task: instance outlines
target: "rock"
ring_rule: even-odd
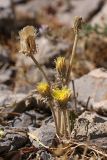
[[[36,153],[39,154],[39,157],[44,160],[51,160],[49,159],[54,160],[54,156],[46,151],[43,151],[41,150]]]
[[[60,41],[56,43],[51,42],[50,40],[42,36],[43,37],[38,38],[37,45],[38,43],[38,54],[36,56],[37,59],[40,64],[46,64],[46,66],[51,67],[55,64],[52,63],[54,63],[54,59],[59,55],[63,55],[66,51],[67,52],[70,46],[71,45],[66,42]]]
[[[55,133],[55,128],[54,123],[50,123],[42,125],[39,129],[37,129],[34,131],[30,130],[30,133],[36,137],[37,137],[39,141],[43,143],[44,145],[48,146],[52,146],[55,136],[56,132]],[[34,141],[33,144],[34,146],[38,148],[40,144],[38,142]],[[31,141],[33,140],[31,139],[33,138],[29,137]]]
[[[14,150],[20,148],[26,144],[28,140],[28,138],[25,130],[24,132],[24,129],[20,130],[22,129],[8,128],[3,128],[4,135],[0,140],[0,154],[5,154],[9,151]]]
[[[27,129],[29,127],[36,127],[37,128],[41,126],[42,122],[46,116],[46,115],[42,113],[42,114],[39,113],[33,110],[31,110],[29,111],[24,112],[26,113],[22,113],[22,115],[18,117],[16,117],[13,119],[13,123],[11,123],[15,126],[13,127],[17,127],[20,128],[18,127],[22,128],[20,127],[25,128]]]
[[[13,92],[9,90],[2,90],[2,92],[0,92],[0,115],[3,115],[0,117],[5,117],[5,118],[9,116],[11,116],[9,115],[13,112],[18,112],[20,113],[24,111],[25,109],[26,111],[26,107],[27,105],[25,103],[25,99],[23,99],[27,96],[25,94],[21,93],[13,94]]]
[[[10,65],[8,64],[12,63],[12,61],[10,55],[11,53],[9,49],[5,47],[0,45],[0,67],[6,65]]]
[[[10,0],[5,0],[5,4],[3,0],[1,0],[0,3],[0,7],[2,8],[6,8],[10,6]]]
[[[0,0],[0,32],[2,32],[2,33],[6,31],[8,31],[9,34],[10,28],[12,28],[14,27],[10,24],[13,24],[13,20],[14,22],[13,17],[14,17],[11,5],[11,1],[9,0],[5,0],[5,2],[4,4],[4,0]]]
[[[97,14],[92,18],[90,23],[94,26],[94,25],[98,24],[98,25],[103,27],[106,23],[107,19],[107,11],[106,13],[107,9],[107,3],[105,3],[105,4],[101,10],[99,10],[101,11],[97,13],[99,14]]]
[[[11,68],[5,70],[3,69],[0,70],[0,83],[3,84],[9,85],[13,84],[13,78],[15,77],[16,73],[15,69],[13,67],[9,67]]]
[[[3,90],[1,94],[0,92],[0,98],[1,96],[0,101],[0,106],[6,106],[11,105],[11,106],[16,103],[16,105],[19,101],[20,103],[22,99],[23,100],[26,96],[26,94],[21,93],[13,94],[13,92],[9,90],[4,90],[4,92]]]
[[[20,116],[19,117],[15,117],[12,124],[15,126],[13,127],[19,127],[22,128],[20,127],[25,128],[29,128],[27,127],[31,125],[35,127],[36,125],[36,115],[34,111],[31,112],[31,111],[24,113]]]
[[[97,10],[103,5],[103,1],[101,0],[95,0],[97,1],[89,0],[91,1],[85,0],[78,0],[80,1],[71,0],[71,6],[72,6],[70,11],[68,13],[67,11],[62,13],[59,13],[58,16],[59,21],[61,21],[63,23],[71,25],[73,24],[73,20],[75,16],[80,16],[84,19],[82,20],[87,20],[91,18],[92,18],[92,17]]]
[[[82,115],[80,115],[76,121],[72,134],[73,138],[75,138],[79,140],[87,140],[89,136],[90,140],[90,143],[97,146],[102,149],[107,150],[107,118],[100,116],[97,114],[93,112],[89,112],[85,111]]]
[[[107,39],[97,34],[91,34],[87,39],[86,37],[85,46],[85,52],[84,50],[87,59],[94,63],[96,66],[97,67],[102,67],[107,68],[107,62],[106,64],[107,60],[107,51],[106,53],[107,47]]]
[[[87,20],[103,5],[103,1],[101,0],[95,0],[97,1],[89,0],[91,1],[85,0],[81,0],[77,1],[73,0],[69,1],[57,1],[57,0],[52,2],[48,0],[44,0],[38,1],[32,0],[22,6],[23,5],[18,5],[16,8],[16,12],[18,16],[18,19],[22,19],[23,18],[25,19],[29,17],[31,18],[35,18],[35,13],[37,13],[37,14],[42,12],[45,17],[46,15],[48,20],[50,17],[49,18],[50,14],[52,18],[53,15],[53,20],[59,21],[60,23],[70,25],[70,27],[73,21],[74,16],[79,16],[83,17],[84,20]]]
[[[11,53],[9,49],[9,48],[1,46],[0,47],[0,84],[3,84],[10,85],[14,83],[13,80],[16,74],[16,70],[14,66],[13,67],[14,63],[11,57]]]
[[[104,69],[99,68],[101,69],[96,69],[92,71],[88,74],[87,74],[80,78],[75,80],[74,83],[75,81],[75,89],[76,93],[78,93],[77,101],[79,105],[80,105],[86,109],[87,102],[88,98],[90,97],[89,103],[87,107],[88,107],[87,109],[92,110],[92,109],[96,111],[100,114],[102,114],[107,115],[107,86],[106,88],[107,84],[107,71]],[[72,83],[70,83],[70,88],[72,88]]]

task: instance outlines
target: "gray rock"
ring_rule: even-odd
[[[55,134],[55,128],[54,123],[49,123],[45,125],[43,125],[38,129],[37,129],[34,131],[30,130],[30,133],[37,137],[39,141],[43,143],[44,145],[48,146],[52,146],[53,141],[54,141],[55,136],[56,132]],[[34,141],[33,140],[33,145],[36,147],[39,147],[40,144],[38,142]],[[33,138],[29,137],[31,141],[32,141],[32,139]]]
[[[18,117],[15,117],[12,124],[14,125],[14,127],[20,128],[18,127],[22,128],[20,127],[25,128],[26,128],[26,129],[31,126],[32,127],[38,127],[36,128],[40,127],[40,126],[42,122],[46,116],[46,115],[42,113],[42,114],[39,113],[33,110],[29,110],[31,111],[27,111],[24,113],[22,113],[22,115]]]
[[[45,151],[44,151],[40,153],[38,151],[39,156],[40,154],[41,159],[46,160],[54,160],[55,159],[53,155],[52,157],[52,154],[48,153]]]
[[[107,118],[100,116],[97,114],[93,112],[86,112],[88,111],[85,112],[81,115],[79,117],[76,121],[75,125],[74,126],[74,130],[73,128],[72,134],[73,138],[75,138],[84,141],[82,140],[87,140],[89,136],[90,140],[90,143],[96,145],[97,145],[103,149],[107,149]],[[102,138],[102,142],[101,140]]]
[[[96,69],[92,71],[88,74],[87,74],[80,78],[75,80],[75,87],[76,93],[78,93],[77,101],[79,105],[80,105],[86,109],[86,106],[88,98],[90,97],[90,100],[88,105],[88,109],[90,110],[92,109],[96,111],[100,114],[104,114],[107,115],[107,71],[103,69]],[[70,88],[72,88],[72,83],[70,83]]]
[[[26,97],[26,94],[20,93],[13,94],[13,92],[9,90],[2,90],[0,93],[0,108],[1,116],[2,118],[6,117],[5,118],[9,116],[11,112],[18,112],[20,113],[24,111],[24,109],[25,111],[27,106],[24,98]]]
[[[4,4],[4,0],[0,0],[0,19],[3,19],[12,18],[12,14],[11,5],[11,1],[9,0],[5,0],[5,2]],[[1,22],[0,20],[0,24],[1,26]]]
[[[58,20],[60,22],[63,24],[71,25],[73,21],[74,16],[82,16],[84,20],[86,20],[88,19],[102,6],[103,2],[102,0],[94,0],[96,1],[90,0],[80,0],[78,1],[74,0],[62,1],[61,5],[58,5],[58,1],[42,0],[41,1],[37,0],[32,0],[22,6],[23,5],[18,5],[16,9],[16,11],[20,18],[21,18],[21,15],[23,15],[27,17],[35,17],[35,13],[37,12],[37,13],[41,11],[45,10],[49,8],[53,9],[56,14],[54,15]]]
[[[10,55],[11,53],[9,49],[0,45],[0,66],[3,66],[5,64],[6,65],[10,63],[11,61]]]
[[[71,0],[71,6],[72,6],[69,12],[58,13],[58,18],[60,22],[71,25],[73,24],[73,20],[75,16],[80,16],[84,19],[82,20],[87,20],[91,18],[92,18],[92,17],[97,10],[103,5],[103,1],[101,0],[95,0],[97,1],[89,0],[81,0],[77,1],[75,0]]]
[[[14,78],[15,74],[14,75],[15,71],[14,68],[11,67],[11,68],[5,70],[3,69],[0,70],[0,83],[3,84],[9,85],[12,84],[13,80],[12,82],[12,78]]]
[[[46,64],[50,62],[52,66],[52,62],[54,62],[55,57],[57,57],[59,55],[64,54],[69,48],[70,46],[71,45],[66,42],[61,41],[56,44],[55,42],[55,44],[53,43],[48,39],[44,37],[40,37],[42,38],[39,38],[37,42],[39,50],[37,56],[36,54],[37,60],[40,62],[38,63],[45,64]]]
[[[106,53],[107,47],[107,39],[103,37],[99,34],[90,34],[90,36],[86,38],[85,43],[86,47],[85,48],[85,52],[84,50],[86,58],[92,62],[96,67],[100,66],[98,67],[103,67],[107,69],[107,51]]]
[[[3,130],[4,134],[2,138],[0,140],[0,154],[5,153],[9,152],[8,151],[17,149],[23,146],[27,143],[28,139],[26,132],[26,131],[23,130],[25,129],[20,130],[22,129],[8,128],[4,128]]]
[[[26,96],[26,94],[20,93],[13,94],[13,92],[9,90],[5,90],[4,92],[3,90],[1,94],[0,92],[0,98],[1,96],[0,101],[0,106],[8,106],[16,103],[16,105],[19,101],[20,103],[22,99],[23,100]]]
[[[100,12],[97,12],[99,13],[95,15],[92,19],[90,23],[94,26],[94,25],[98,24],[98,25],[103,27],[106,23],[107,21],[107,2],[103,7]]]

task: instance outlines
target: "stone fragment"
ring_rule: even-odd
[[[80,115],[76,121],[72,134],[73,138],[75,138],[81,141],[85,141],[89,138],[90,139],[89,143],[95,145],[100,148],[105,149],[103,150],[107,150],[107,118],[99,115],[94,112],[86,112],[88,111],[85,112],[81,115]]]
[[[99,10],[101,11],[97,13],[99,14],[97,14],[92,18],[90,23],[93,25],[93,26],[97,24],[98,25],[104,27],[105,23],[106,25],[107,19],[107,3],[105,3],[105,4],[101,10]]]
[[[75,80],[75,89],[76,93],[78,93],[77,101],[79,105],[80,105],[86,109],[87,101],[88,101],[89,97],[90,97],[89,103],[87,107],[88,107],[87,109],[92,110],[92,109],[96,111],[100,114],[102,114],[107,115],[107,71],[105,69],[101,68],[97,69],[96,69],[92,71],[88,74],[87,74],[80,78]],[[70,87],[72,88],[72,83],[70,83]]]
[[[48,146],[52,146],[53,140],[54,142],[55,134],[55,128],[54,123],[50,123],[42,125],[39,129],[37,129],[34,131],[30,130],[30,133],[34,135],[36,138],[37,136],[37,139],[45,145]],[[34,140],[33,145],[38,148],[39,146],[40,145],[41,146],[39,143],[35,141]],[[29,137],[31,141],[33,140],[31,139],[33,138]]]
[[[10,128],[3,128],[4,135],[0,140],[0,154],[5,154],[9,151],[15,150],[22,147],[23,146],[27,143],[28,139],[26,132],[26,131],[20,129]]]

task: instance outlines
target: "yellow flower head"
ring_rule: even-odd
[[[0,140],[4,135],[4,131],[0,129]]]
[[[29,54],[36,52],[36,45],[35,41],[36,33],[36,29],[32,26],[28,26],[24,27],[19,33],[20,39],[20,52],[25,54],[25,55],[29,56]]]
[[[56,66],[56,70],[60,73],[58,74],[62,74],[66,73],[66,66],[67,68],[66,63],[65,57],[60,57],[62,56],[58,57],[55,61]]]
[[[52,95],[55,100],[59,102],[59,104],[64,104],[64,105],[69,101],[71,94],[71,93],[70,89],[63,87],[65,88],[60,89],[58,88],[54,89]]]
[[[43,82],[39,83],[38,82],[37,89],[40,94],[44,96],[48,96],[50,92],[50,88],[48,84],[49,83]]]

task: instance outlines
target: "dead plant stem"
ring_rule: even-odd
[[[67,122],[68,133],[69,139],[70,137],[71,131],[70,124],[69,111],[70,110],[66,110],[66,114]]]
[[[60,133],[62,137],[64,135],[64,131],[65,125],[63,124],[65,124],[64,120],[64,116],[62,108],[60,112],[61,112],[61,122]]]
[[[49,103],[52,114],[55,124],[56,132],[59,137],[59,130],[57,122],[57,117],[56,119],[55,111],[52,104],[51,100],[50,99]]]
[[[69,80],[72,67],[72,64],[73,60],[76,50],[78,39],[78,33],[79,32],[75,33],[75,37],[72,51],[70,60],[68,69],[67,74],[66,82],[68,85]]]

